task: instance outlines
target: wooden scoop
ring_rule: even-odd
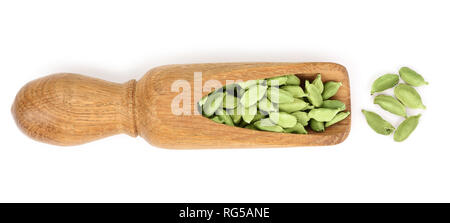
[[[333,98],[343,101],[350,112],[350,87],[346,67],[333,63],[215,63],[208,64],[169,65],[155,68],[146,73],[144,77],[138,81],[133,80],[120,84],[76,74],[63,73],[51,75],[29,82],[19,92],[12,107],[12,113],[20,129],[31,138],[47,143],[66,146],[77,145],[117,134],[124,133],[134,137],[139,135],[155,146],[167,148],[184,149],[192,148],[277,147],[331,145],[342,142],[348,135],[350,130],[351,116],[319,133],[311,131],[306,135],[298,134],[265,132],[218,124],[196,113],[197,102],[211,91],[203,91],[202,86],[209,80],[218,80],[224,86],[227,80],[244,80],[259,79],[295,73],[301,80],[303,85],[305,79],[312,80],[316,74],[321,73],[323,81],[341,81],[343,85]],[[172,101],[181,93],[180,89],[173,90],[172,86],[177,80],[190,85],[191,101],[180,106],[188,106],[187,114],[173,114]],[[194,82],[194,72],[202,72],[202,80]]]

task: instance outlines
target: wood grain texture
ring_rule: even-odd
[[[133,107],[136,80],[132,80],[124,84],[118,84],[76,74],[69,74],[65,73],[47,76],[28,83],[19,92],[12,107],[12,113],[20,129],[31,138],[48,143],[59,145],[76,145],[113,135],[124,133],[133,136],[137,136],[137,131],[134,122],[134,105]]]
[[[328,128],[322,133],[311,132],[307,135],[264,132],[218,124],[200,115],[195,115],[197,100],[193,97],[196,92],[204,96],[210,92],[203,92],[201,88],[194,88],[194,72],[202,72],[202,84],[209,80],[218,80],[224,85],[227,80],[243,80],[260,79],[289,74],[295,74],[303,80],[308,79],[312,80],[317,73],[321,73],[323,81],[341,81],[343,84],[339,91],[332,99],[338,99],[344,102],[349,110],[351,110],[349,79],[345,67],[334,63],[215,63],[207,64],[168,65],[152,69],[137,83],[133,80],[124,84],[118,84],[74,74],[60,74],[52,75],[30,82],[20,90],[12,107],[12,112],[17,124],[24,133],[37,140],[58,145],[76,145],[116,134],[123,133],[133,136],[139,135],[144,138],[151,144],[159,147],[179,149],[212,148],[280,147],[330,145],[342,142],[350,132],[351,115],[346,119]],[[181,92],[171,91],[171,85],[178,80],[186,80],[191,86],[191,115],[174,115],[171,108],[171,101]]]

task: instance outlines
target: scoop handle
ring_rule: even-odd
[[[123,133],[136,137],[137,135],[135,112],[135,94],[136,80],[131,80],[123,84],[114,83],[77,74],[61,73],[47,76],[30,82],[23,87],[18,93],[12,106],[12,113],[19,128],[26,134],[32,138],[42,142],[59,145],[77,145],[113,135]]]

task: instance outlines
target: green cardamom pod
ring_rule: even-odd
[[[209,95],[205,96],[200,100],[198,101],[197,106],[197,110],[200,114],[204,114],[203,107],[207,100],[208,96]]]
[[[280,89],[276,87],[271,87],[267,89],[267,96],[270,101],[274,103],[290,103],[294,101],[294,97],[288,92],[282,89]]]
[[[324,123],[325,122],[320,122],[314,119],[311,119],[310,122],[310,126],[313,131],[319,132],[323,132],[325,130]]]
[[[257,112],[252,121],[253,122],[259,121],[260,120],[266,117],[266,114],[261,113],[261,111],[257,111]]]
[[[297,122],[304,126],[307,126],[310,119],[307,112],[297,111],[292,113],[290,114],[294,116],[295,116],[297,120]]]
[[[345,110],[346,109],[346,105],[342,102],[338,100],[324,100],[322,106],[320,107],[324,108],[339,109],[341,111]]]
[[[342,83],[340,82],[329,81],[324,84],[324,89],[322,95],[323,100],[329,99],[330,98],[336,94],[341,86],[342,86]]]
[[[245,128],[247,129],[258,130],[253,124],[249,124],[244,127]]]
[[[282,111],[289,113],[296,111],[298,111],[302,110],[308,106],[309,104],[306,102],[300,99],[295,98],[293,102],[289,103],[282,103],[278,104],[279,110]]]
[[[222,118],[218,116],[214,116],[210,119],[213,121],[219,124],[223,124],[224,122]]]
[[[245,122],[243,119],[235,126],[237,126],[242,128],[249,124],[250,123]]]
[[[199,100],[197,106],[202,115],[217,123],[238,127],[256,130],[287,133],[308,134],[308,130],[304,129],[308,126],[314,131],[319,132],[325,131],[325,127],[329,126],[347,118],[350,112],[340,112],[344,110],[346,106],[343,102],[336,100],[323,100],[324,93],[330,97],[334,95],[342,83],[334,82],[334,86],[322,82],[322,78],[319,73],[312,83],[305,81],[305,92],[300,85],[300,79],[293,74],[265,79],[251,80],[230,84],[217,89]]]
[[[383,135],[390,135],[395,129],[391,124],[382,118],[382,117],[375,113],[370,111],[367,111],[363,109],[362,112],[365,116],[367,122],[370,127],[376,132]]]
[[[267,88],[267,86],[261,85],[253,85],[255,86],[251,86],[243,95],[240,100],[240,103],[246,107],[248,107],[254,105],[261,99],[262,99],[266,92]]]
[[[204,106],[203,107],[204,114],[208,117],[212,115],[216,112],[217,109],[222,106],[223,100],[224,95],[223,92],[216,92],[208,96],[208,98],[206,101]]]
[[[340,110],[338,109],[321,108],[317,108],[309,111],[308,116],[312,119],[314,119],[321,122],[326,122],[331,121]]]
[[[279,77],[274,77],[267,79],[267,85],[270,86],[278,86],[286,84],[287,80],[287,77],[285,76],[277,76]]]
[[[223,108],[230,109],[232,109],[236,107],[238,103],[238,97],[237,99],[234,95],[227,93],[229,92],[226,92],[224,97],[223,100]]]
[[[334,117],[333,118],[333,119],[325,123],[325,127],[328,127],[341,121],[348,117],[350,114],[350,112],[340,112]]]
[[[324,89],[324,87],[323,83],[321,79],[321,74],[318,74],[312,83],[314,85],[315,85],[318,90],[321,95]]]
[[[261,110],[267,113],[275,111],[276,109],[272,102],[270,101],[265,97],[263,98],[258,102],[258,106],[259,110]]]
[[[398,142],[399,142],[403,141],[409,137],[411,133],[415,130],[419,122],[419,120],[421,116],[421,114],[415,116],[411,116],[404,120],[398,127],[394,134],[394,140]]]
[[[297,121],[296,117],[285,112],[273,112],[269,114],[269,117],[272,122],[284,128],[289,128],[294,127],[297,122]]]
[[[239,124],[242,118],[243,111],[244,109],[242,105],[239,105],[233,109],[227,109],[227,111],[228,115],[232,118],[234,125]]]
[[[253,120],[257,113],[257,106],[255,105],[251,105],[253,106],[247,107],[244,109],[244,113],[242,115],[242,119],[247,123],[251,123],[252,119]]]
[[[246,91],[246,90],[240,87],[236,88],[236,96],[239,98],[241,98]]]
[[[282,127],[275,124],[271,122],[272,121],[268,118],[264,118],[266,119],[262,119],[254,123],[253,125],[260,130],[266,131],[277,132],[284,132],[284,130]]]
[[[284,86],[280,87],[280,89],[284,90],[290,93],[293,97],[298,98],[306,97],[306,95],[303,90],[300,86],[293,86],[289,85],[288,86]]]
[[[299,123],[298,123],[293,127],[285,129],[286,134],[287,133],[292,133],[305,134],[309,133],[305,130],[304,126]]]
[[[230,117],[227,112],[223,111],[225,112],[222,112],[222,114],[216,116],[218,116],[222,119],[224,124],[231,126],[234,126],[234,123],[232,117],[231,119],[231,115]]]
[[[204,96],[201,100],[199,100],[198,104],[201,106],[203,106],[206,102],[208,98],[208,95]]]
[[[428,81],[427,83],[422,76],[413,70],[407,67],[403,67],[399,70],[399,74],[402,79],[403,80],[408,84],[416,87],[424,85],[428,85]]]
[[[237,89],[240,89],[239,85],[235,83],[231,83],[233,84],[229,84],[222,87],[225,89],[225,92],[231,95],[236,97],[236,94],[235,93]]]
[[[406,106],[410,108],[417,109],[426,109],[426,105],[423,105],[421,97],[417,91],[412,87],[408,85],[404,84],[399,84],[399,85],[395,87],[394,92],[395,95],[398,100]]]
[[[391,113],[404,117],[408,116],[407,115],[405,106],[396,99],[394,97],[387,95],[377,95],[374,99],[374,104],[376,104],[378,105],[385,110]]]
[[[232,118],[234,124],[238,124],[242,119],[242,115],[230,115]]]
[[[307,97],[311,104],[316,107],[320,107],[322,105],[323,101],[322,97],[319,91],[315,85],[309,83],[309,81],[305,81],[305,87],[307,95]]]
[[[371,90],[371,95],[377,92],[381,92],[388,89],[393,87],[399,83],[399,76],[396,74],[386,74],[384,75],[383,75],[378,78],[373,82]]]
[[[300,85],[300,79],[295,75],[287,75],[287,77],[286,75],[287,79],[286,83],[287,85],[298,86]]]

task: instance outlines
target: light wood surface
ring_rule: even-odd
[[[29,82],[19,92],[12,107],[12,113],[20,129],[31,138],[47,143],[59,145],[77,145],[113,135],[123,133],[134,137],[138,135],[146,139],[149,143],[158,147],[180,149],[207,148],[230,148],[275,147],[331,145],[343,142],[350,132],[351,116],[319,133],[309,131],[309,135],[264,132],[218,124],[200,115],[195,115],[197,101],[193,97],[196,92],[205,95],[209,92],[202,92],[202,88],[194,88],[194,72],[202,72],[203,83],[209,80],[219,80],[223,86],[226,80],[243,80],[260,79],[289,74],[295,74],[303,80],[308,79],[312,80],[317,73],[321,73],[323,81],[340,81],[344,84],[333,98],[343,101],[349,111],[351,107],[349,78],[345,67],[334,63],[216,63],[210,64],[167,65],[155,68],[146,73],[138,82],[132,80],[123,84],[114,83],[81,75],[64,73],[51,75]],[[186,80],[191,86],[191,115],[174,115],[170,103],[181,92],[171,91],[171,85],[178,80]]]

